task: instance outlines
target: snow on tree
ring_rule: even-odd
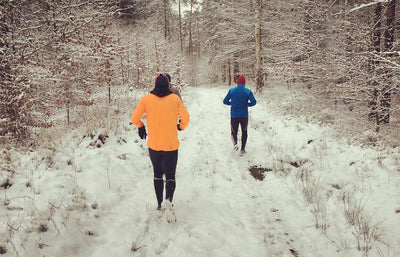
[[[22,32],[17,28],[23,24],[23,20],[20,19],[23,12],[28,11],[25,9],[18,9],[17,7],[21,1],[16,1],[10,2],[6,1],[0,3],[0,29],[3,33],[0,39],[0,54],[1,60],[0,69],[0,75],[1,79],[0,86],[0,136],[6,139],[16,139],[22,142],[30,137],[30,133],[28,127],[38,125],[34,119],[34,111],[33,107],[34,103],[33,94],[35,89],[33,84],[28,81],[26,76],[23,72],[23,65],[29,61],[26,56],[31,54],[26,52],[26,44],[30,43],[30,38],[20,38]]]
[[[221,74],[227,72],[222,70],[222,66],[229,70],[233,64],[233,74],[229,72],[228,76],[237,77],[241,73],[253,75],[252,67],[254,63],[251,60],[254,55],[255,50],[253,33],[249,31],[254,32],[254,15],[253,10],[250,10],[248,2],[220,0],[218,1],[203,1],[201,15],[203,38],[206,38],[204,45],[205,52],[210,58],[209,62],[213,65],[218,66]]]
[[[255,56],[256,60],[255,67],[256,87],[258,91],[262,90],[262,89],[264,85],[262,67],[262,56],[261,49],[262,51],[261,32],[261,11],[262,13],[261,4],[261,0],[256,0],[255,3]]]
[[[96,20],[104,20],[107,16],[111,18],[112,9],[100,3],[94,8],[86,1],[79,1],[72,3],[68,1],[53,2],[39,1],[6,1],[1,4],[4,29],[7,25],[7,49],[3,71],[7,79],[2,81],[1,88],[3,93],[1,104],[2,136],[10,136],[14,138],[28,138],[35,127],[51,127],[50,118],[55,112],[55,107],[65,106],[67,110],[67,119],[69,123],[69,106],[79,104],[86,105],[90,104],[91,89],[98,76],[94,71],[101,71],[104,64],[93,67],[93,53],[90,47],[91,42],[96,41],[96,37],[101,37],[102,33],[95,34],[95,30],[100,31],[100,23],[96,25]]]

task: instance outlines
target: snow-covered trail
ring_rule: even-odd
[[[258,183],[250,175],[247,169],[247,158],[239,157],[237,152],[233,152],[230,138],[229,107],[223,106],[222,101],[225,91],[216,89],[202,90],[191,89],[184,99],[191,117],[191,122],[187,130],[180,132],[180,145],[177,173],[177,187],[174,199],[176,215],[178,220],[176,224],[169,224],[162,220],[157,220],[156,201],[152,181],[152,169],[144,141],[139,140],[135,129],[127,135],[128,144],[118,145],[109,145],[92,153],[83,153],[84,158],[78,161],[85,172],[80,173],[78,179],[88,195],[99,203],[99,227],[96,232],[96,239],[91,250],[87,249],[91,256],[124,256],[129,253],[135,256],[187,256],[190,252],[190,256],[245,256],[250,252],[254,256],[271,256],[266,240],[276,234],[264,228],[274,217],[273,202],[261,189],[253,187]],[[97,169],[99,176],[95,179],[84,175],[93,176],[92,168]],[[249,152],[256,150],[251,145],[255,138],[249,140]],[[131,252],[132,242],[139,250]],[[125,161],[118,158],[121,154],[127,156]],[[111,185],[109,189],[108,175]]]
[[[137,99],[132,99],[132,104],[118,123],[120,130],[117,136],[111,135],[100,148],[89,146],[98,138],[82,137],[80,133],[62,138],[59,148],[42,153],[28,153],[19,159],[20,166],[13,178],[11,187],[1,191],[4,202],[0,216],[2,226],[0,230],[0,252],[8,251],[3,256],[61,256],[82,257],[137,256],[145,257],[162,256],[170,257],[203,256],[223,257],[227,256],[276,257],[287,256],[334,257],[363,256],[365,248],[369,256],[400,256],[400,235],[397,230],[400,225],[399,176],[400,158],[394,149],[378,150],[351,145],[331,138],[329,128],[281,116],[267,99],[274,97],[272,89],[268,95],[257,96],[258,104],[250,109],[249,120],[247,154],[241,157],[233,148],[230,136],[229,107],[221,104],[228,88],[185,88],[183,98],[192,119],[186,130],[179,132],[180,144],[176,178],[177,184],[174,200],[177,222],[170,225],[155,209],[156,201],[153,185],[153,173],[145,140],[139,140],[136,127],[128,126],[130,114]],[[249,168],[253,166],[269,169],[262,182],[250,176]],[[346,218],[346,212],[355,215],[361,228]]]
[[[180,132],[180,145],[177,173],[177,187],[174,198],[175,209],[178,220],[176,224],[169,224],[157,218],[156,203],[152,181],[152,170],[144,141],[138,141],[135,129],[129,133],[128,144],[120,146],[113,151],[106,151],[115,153],[110,162],[103,160],[104,164],[91,164],[89,158],[85,162],[88,167],[109,167],[111,182],[111,193],[101,205],[103,212],[100,219],[102,231],[98,231],[97,243],[102,245],[95,246],[91,256],[124,256],[130,251],[132,243],[137,250],[129,253],[133,256],[221,256],[292,256],[295,252],[295,245],[307,245],[307,237],[305,242],[296,242],[280,214],[283,196],[289,194],[279,182],[256,181],[250,174],[248,169],[251,165],[267,163],[263,155],[268,151],[268,131],[256,126],[264,121],[250,120],[247,155],[241,157],[233,150],[230,135],[229,107],[221,104],[227,89],[218,89],[190,88],[183,97],[192,119],[187,130]],[[262,117],[265,107],[261,101],[250,114],[257,112]],[[118,165],[117,153],[126,154],[127,160],[125,165]],[[109,187],[105,171],[101,171],[104,188]],[[321,257],[326,250],[325,246],[321,246]],[[313,250],[313,256],[319,256],[318,251]],[[91,180],[88,178],[81,181]]]

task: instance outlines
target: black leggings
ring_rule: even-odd
[[[242,135],[241,142],[241,150],[245,151],[245,148],[247,140],[247,134],[248,118],[231,118],[231,133],[233,142],[236,146],[238,138],[237,137],[239,125],[240,123]]]
[[[162,175],[165,174],[166,176],[166,186],[165,184],[166,191],[166,195],[165,199],[172,201],[176,185],[175,179],[175,175],[178,157],[178,150],[172,151],[156,151],[149,148],[149,153],[151,161],[153,166],[154,176],[154,186],[159,208],[163,200],[163,194],[164,184]]]

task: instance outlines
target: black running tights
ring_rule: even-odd
[[[166,176],[166,181],[165,185],[166,193],[165,199],[172,201],[176,185],[175,179],[175,175],[178,157],[178,150],[172,151],[156,151],[149,148],[149,153],[151,161],[153,166],[154,176],[154,185],[158,206],[160,207],[163,200],[163,196],[164,184],[162,175],[165,174]]]
[[[236,146],[238,139],[238,137],[237,137],[239,125],[240,123],[242,136],[241,139],[241,150],[245,150],[245,148],[247,140],[247,132],[248,122],[248,118],[231,118],[231,133],[233,142]]]

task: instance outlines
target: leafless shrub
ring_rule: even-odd
[[[304,199],[310,205],[312,209],[311,211],[313,215],[315,227],[319,229],[326,230],[328,227],[328,216],[327,212],[326,203],[323,192],[325,192],[322,182],[319,179],[312,175],[311,171],[306,169],[302,168],[298,176],[300,180],[300,185]]]
[[[335,246],[338,250],[348,249],[352,248],[351,243],[351,239],[345,237],[343,233],[338,233],[333,236],[335,237],[334,239],[328,238]]]
[[[396,255],[393,251],[391,247],[388,245],[387,244],[387,249],[385,251],[383,250],[379,247],[377,247],[377,252],[379,257],[395,257]]]
[[[310,170],[302,169],[298,175],[300,179],[302,192],[305,199],[308,204],[312,204],[320,201],[320,194],[319,194],[323,188],[323,186],[319,179],[315,178],[312,174]]]
[[[72,197],[69,201],[70,201],[67,205],[67,207],[66,207],[68,211],[76,211],[74,210],[82,211],[87,209],[88,207],[87,203],[86,202],[86,198],[85,194],[76,187],[77,188],[73,188]]]
[[[7,223],[7,230],[8,234],[7,239],[7,243],[9,243],[12,247],[16,255],[17,256],[19,257],[20,256],[15,244],[14,244],[13,240],[12,240],[15,234],[15,232],[19,230],[21,226],[21,223],[17,224],[18,225],[12,224],[9,219],[9,221]]]
[[[362,214],[362,210],[364,209],[365,204],[363,204],[360,202],[355,202],[351,200],[350,196],[349,196],[346,194],[344,194],[342,199],[344,206],[344,216],[346,220],[349,225],[354,226],[357,222],[357,221]]]
[[[375,223],[372,220],[373,215],[366,214],[365,207],[366,203],[362,203],[361,201],[354,201],[348,194],[344,194],[342,199],[344,206],[344,216],[347,222],[352,228],[355,239],[356,245],[358,250],[363,252],[366,254],[369,252],[375,242],[382,241],[383,232],[384,232],[383,228],[379,222]]]
[[[313,204],[312,207],[312,212],[314,219],[314,224],[317,229],[320,229],[324,231],[328,228],[329,224],[328,223],[328,216],[326,207],[325,202],[321,201],[321,202]]]
[[[379,167],[384,168],[384,162],[385,156],[384,156],[380,154],[379,155],[377,158],[377,162],[379,166]]]
[[[4,145],[4,151],[3,149],[0,153],[0,168],[1,170],[6,172],[11,173],[13,172],[13,160],[11,154],[11,146],[8,146]]]
[[[334,124],[336,117],[332,114],[324,112],[316,114],[313,118],[317,120],[321,125],[329,125]]]
[[[375,146],[377,143],[381,138],[381,137],[378,133],[369,131],[368,131],[364,133],[363,133],[361,137],[360,136],[360,141],[363,145],[368,146]]]
[[[48,149],[47,146],[44,150],[44,152],[43,156],[41,160],[41,162],[45,164],[46,168],[49,169],[53,168],[55,164],[55,160],[56,150],[54,147],[49,147]]]
[[[278,175],[287,176],[289,174],[290,170],[289,168],[288,170],[287,164],[282,160],[278,159],[274,159],[272,163],[272,165],[271,169],[277,173]]]
[[[383,228],[381,227],[380,223],[372,223],[372,217],[370,216],[360,216],[355,226],[354,227],[354,233],[357,245],[357,249],[360,251],[363,251],[366,255],[372,247],[375,242],[377,241],[381,241],[382,239]]]
[[[289,164],[294,167],[297,168],[298,168],[304,165],[304,164],[308,162],[308,160],[306,159],[296,159],[298,160],[290,161],[289,160]]]
[[[322,157],[326,155],[328,147],[327,144],[328,143],[324,140],[319,140],[321,141],[316,141],[313,143],[313,147],[311,153],[315,156],[320,158],[321,160],[322,158]]]
[[[144,236],[144,234],[140,234],[137,238],[137,239],[132,242],[131,251],[134,252],[138,251],[139,250],[144,247],[145,247],[147,246],[142,244]]]
[[[59,141],[62,138],[67,134],[67,128],[64,126],[53,125],[55,126],[53,126],[49,128],[38,128],[34,130],[34,138],[32,138],[32,145],[35,147],[47,148],[51,148],[55,146]]]

